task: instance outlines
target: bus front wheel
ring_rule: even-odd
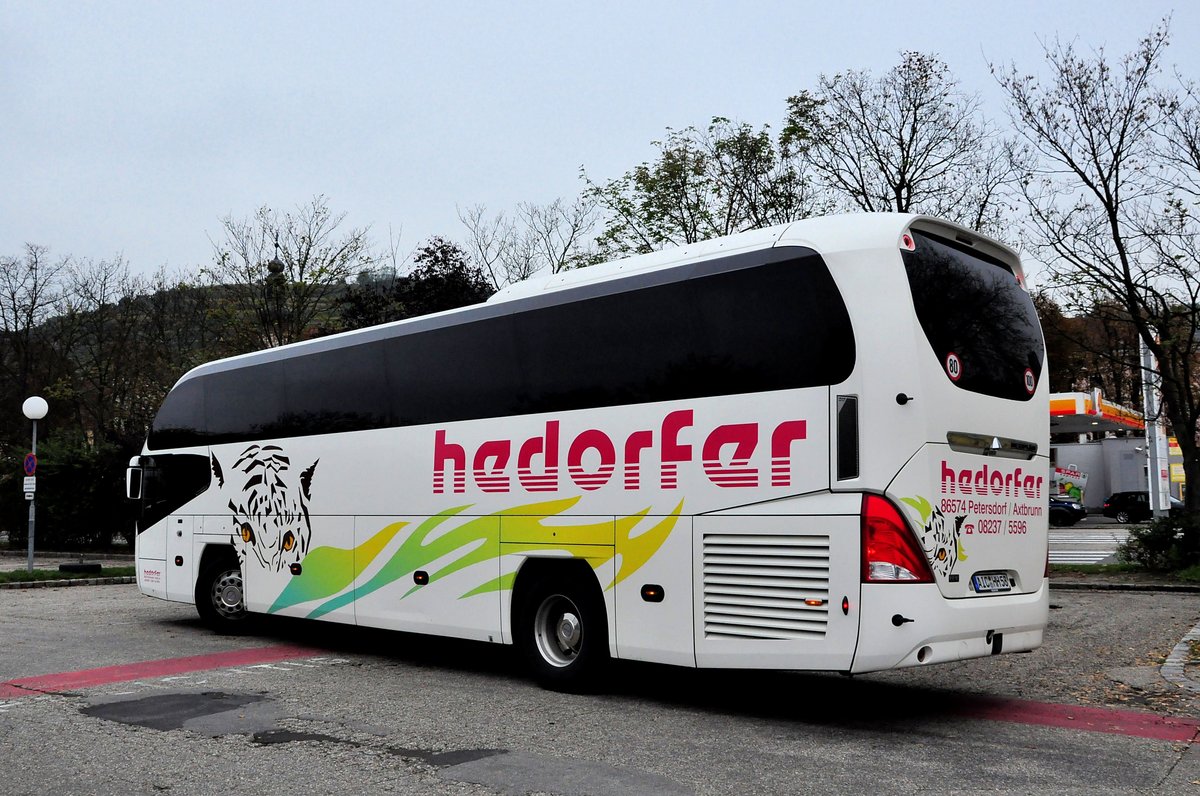
[[[217,632],[226,634],[240,632],[246,627],[248,614],[245,607],[244,584],[240,567],[235,557],[221,557],[206,562],[202,568],[196,584],[195,599],[198,612],[204,624]]]
[[[608,643],[607,620],[603,600],[594,583],[581,582],[565,573],[544,573],[525,594],[518,611],[517,642],[536,680],[544,687],[554,690],[575,692],[589,690],[595,687],[608,659]],[[595,581],[591,572],[576,573]]]

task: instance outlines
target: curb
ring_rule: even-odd
[[[1058,582],[1051,580],[1050,586],[1051,590],[1074,591],[1114,591],[1147,592],[1194,593],[1200,593],[1200,584],[1138,584],[1116,583]]]
[[[0,583],[0,590],[7,589],[25,589],[104,585],[131,584],[136,583],[136,576],[124,576],[120,577],[83,578],[17,582],[5,583]]]
[[[134,560],[135,556],[131,553],[105,552],[84,552],[50,551],[36,550],[36,558],[54,558],[115,560]],[[0,553],[0,557],[7,557],[26,558],[28,554],[26,550],[16,550],[2,549]]]
[[[1198,624],[1175,646],[1160,670],[1163,677],[1173,684],[1193,693],[1200,694],[1200,684],[1188,677],[1185,668],[1192,659],[1191,643],[1200,643],[1200,624]]]

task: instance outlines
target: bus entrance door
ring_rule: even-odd
[[[165,563],[167,600],[190,602],[194,599],[195,568],[196,562],[192,560],[193,534],[195,527],[195,517],[191,515],[169,515],[166,522],[166,559]]]

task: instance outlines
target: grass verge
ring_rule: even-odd
[[[1196,565],[1179,571],[1175,573],[1176,577],[1183,581],[1193,583],[1200,583],[1200,565]]]
[[[1122,563],[1112,564],[1051,564],[1050,569],[1052,574],[1118,575],[1123,574],[1138,574],[1156,576],[1167,581],[1192,584],[1200,583],[1200,565],[1172,572],[1153,572],[1138,564]]]
[[[1130,573],[1141,573],[1146,571],[1143,567],[1134,564],[1122,563],[1100,564],[1052,564],[1050,566],[1051,573],[1105,574]]]
[[[130,577],[135,575],[135,567],[131,566],[124,567],[103,567],[100,573],[88,573],[62,572],[56,569],[54,570],[36,569],[31,572],[23,569],[19,570],[0,572],[0,584],[7,583],[70,579],[108,577]]]

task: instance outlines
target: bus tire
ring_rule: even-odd
[[[207,557],[202,565],[195,589],[195,603],[201,619],[206,626],[218,633],[229,634],[244,632],[249,624],[249,614],[245,609],[244,584],[241,569],[236,557],[232,555],[221,555],[214,557]]]
[[[559,568],[541,573],[523,595],[514,618],[516,623],[516,641],[536,681],[545,688],[556,691],[581,692],[593,690],[598,684],[609,658],[607,619],[604,602],[590,570]]]

